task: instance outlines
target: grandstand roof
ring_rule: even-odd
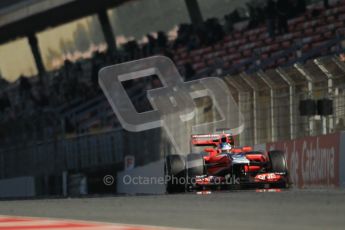
[[[41,31],[47,28],[56,26],[90,15],[94,14],[101,10],[108,8],[115,7],[129,0],[50,0],[0,0],[0,44],[9,41],[18,37],[22,37],[34,33]]]

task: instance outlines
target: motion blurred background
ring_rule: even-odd
[[[186,81],[214,75],[225,80],[245,117],[245,131],[236,139],[239,145],[253,145],[331,133],[345,129],[344,123],[345,113],[344,109],[345,57],[343,53],[345,21],[345,1],[279,0],[275,1],[257,0],[104,0],[0,0],[0,196],[38,196],[55,195],[59,196],[116,192],[116,186],[106,186],[102,181],[104,175],[115,175],[125,167],[125,159],[135,160],[136,167],[161,159],[171,147],[160,129],[137,133],[129,133],[123,130],[98,85],[98,72],[102,67],[155,55],[165,55],[173,60]],[[150,77],[123,83],[138,113],[152,109],[146,97],[146,90],[162,86],[156,77]],[[206,98],[197,102],[202,122],[206,122],[216,116],[212,102]],[[19,193],[13,193],[13,187],[22,188]]]

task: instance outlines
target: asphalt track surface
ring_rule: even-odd
[[[119,223],[152,225],[204,229],[314,229],[345,229],[345,190],[296,190],[293,189],[276,193],[269,192],[261,193],[253,191],[214,192],[208,195],[198,195],[194,193],[187,194],[165,195],[122,196],[87,198],[48,199],[0,201],[0,215],[43,217],[110,222]]]

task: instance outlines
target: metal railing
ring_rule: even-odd
[[[308,61],[304,64],[296,64],[292,66],[266,71],[267,72],[260,71],[254,74],[241,74],[233,76],[225,76],[224,79],[228,84],[231,90],[236,90],[240,111],[244,114],[246,130],[240,135],[240,144],[256,144],[288,139],[293,139],[298,137],[324,134],[331,133],[343,128],[345,101],[345,63],[343,63],[335,56],[333,57],[325,57]],[[332,100],[333,104],[333,114],[326,116],[314,115],[316,116],[301,116],[299,111],[300,101],[309,98],[315,100],[326,98]]]

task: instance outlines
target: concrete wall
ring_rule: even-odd
[[[117,175],[117,189],[118,193],[133,194],[165,194],[164,173],[164,161],[160,160],[146,165],[141,167],[133,168],[135,169],[119,172]]]
[[[0,180],[0,198],[21,197],[31,197],[35,196],[35,181],[33,177],[21,177],[17,178]]]

